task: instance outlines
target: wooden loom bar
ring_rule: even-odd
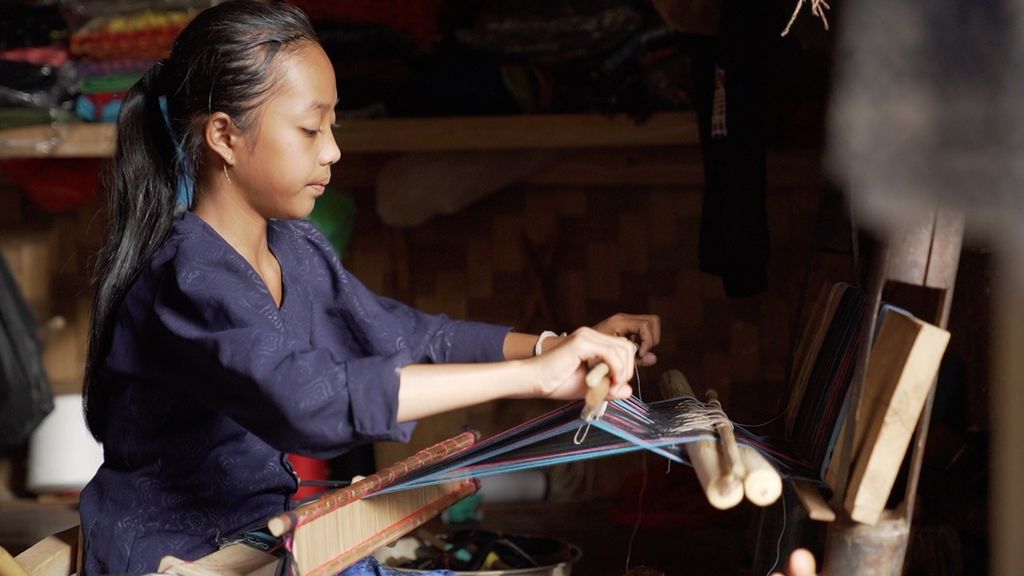
[[[587,389],[584,400],[584,406],[581,417],[588,422],[601,416],[606,406],[608,395],[610,388],[609,367],[606,363],[601,362],[589,370],[585,378]]]
[[[793,480],[791,483],[797,496],[808,515],[813,520],[827,522],[834,522],[836,518],[835,510],[827,503],[818,488],[810,482],[799,480]]]
[[[280,537],[290,532],[298,526],[313,520],[376,491],[393,484],[413,471],[421,467],[438,461],[469,448],[478,440],[477,432],[465,432],[459,435],[424,449],[345,488],[333,491],[313,502],[274,517],[268,523],[268,527],[275,536]]]
[[[742,459],[740,453],[731,424],[726,426],[721,426],[716,429],[721,439],[721,448],[723,452],[722,464],[724,473],[738,479],[745,479],[746,475],[746,469]],[[708,394],[709,401],[716,407],[720,409],[722,408],[715,391],[709,389]]]
[[[729,435],[732,440],[732,449],[725,447],[728,438],[723,437],[721,446],[713,440],[703,440],[686,444],[686,452],[710,504],[720,509],[731,508],[740,502],[745,494],[755,504],[771,503],[775,499],[768,500],[774,491],[776,499],[781,492],[782,482],[774,468],[763,458],[751,457],[750,461],[758,469],[758,474],[752,481],[750,488],[751,492],[746,492],[745,479],[748,475],[742,457],[743,451],[735,443],[735,436]],[[693,391],[682,372],[675,370],[668,370],[658,384],[665,398],[674,398],[682,396],[693,396]],[[756,452],[751,448],[741,447],[751,452]],[[779,484],[777,491],[773,488],[775,483]]]
[[[475,492],[479,488],[474,480],[456,481],[378,495],[373,494],[395,483],[416,470],[458,453],[472,446],[478,439],[477,432],[467,432],[434,445],[357,482],[346,488],[330,492],[314,502],[274,517],[267,524],[274,536],[282,537],[295,562],[298,574],[305,576],[335,574],[381,546],[387,545],[422,524],[459,500]],[[169,556],[162,558],[160,572],[190,576],[273,576],[280,562],[277,557],[242,543],[237,542],[196,561],[185,561]]]
[[[357,500],[295,528],[292,534],[291,546],[297,574],[304,576],[325,576],[339,572],[380,547],[389,544],[427,521],[462,498],[476,492],[476,481],[467,480],[419,488]],[[159,572],[184,576],[273,576],[279,573],[281,561],[278,557],[243,543],[228,546],[196,561],[185,561],[172,556],[165,556],[160,563]],[[317,524],[332,521],[341,524],[351,524],[352,532],[364,533],[354,544]],[[376,530],[367,530],[367,524],[379,524]]]
[[[749,446],[739,445],[738,450],[746,471],[743,483],[745,495],[750,502],[758,506],[766,506],[775,502],[781,495],[783,487],[781,477],[772,465],[758,452]]]

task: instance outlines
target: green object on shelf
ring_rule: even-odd
[[[328,187],[325,194],[316,201],[315,207],[309,218],[313,223],[328,239],[339,255],[343,254],[350,240],[354,226],[356,209],[354,199],[346,192],[337,188]]]

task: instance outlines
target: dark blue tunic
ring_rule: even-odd
[[[197,216],[185,212],[129,291],[116,319],[110,351],[97,377],[111,390],[104,444],[105,462],[80,497],[86,574],[155,572],[161,557],[170,554],[187,560],[200,557],[287,507],[297,480],[283,454],[294,452],[320,457],[334,456],[359,443],[380,440],[407,440],[413,427],[396,423],[398,370],[408,363],[500,361],[507,328],[431,316],[372,293],[344,269],[328,241],[307,221],[272,221],[267,239],[282,268],[284,289],[281,309],[249,263]]]

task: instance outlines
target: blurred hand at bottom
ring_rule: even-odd
[[[777,572],[773,573],[772,576],[818,576],[815,559],[812,553],[805,549],[800,548],[793,551],[789,559],[785,573]]]

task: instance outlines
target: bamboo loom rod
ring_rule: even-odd
[[[298,526],[324,515],[349,503],[393,484],[410,473],[424,466],[438,461],[469,448],[478,440],[477,432],[469,431],[422,450],[347,487],[329,493],[313,502],[273,517],[268,523],[268,527],[272,534],[279,537],[293,530]]]

